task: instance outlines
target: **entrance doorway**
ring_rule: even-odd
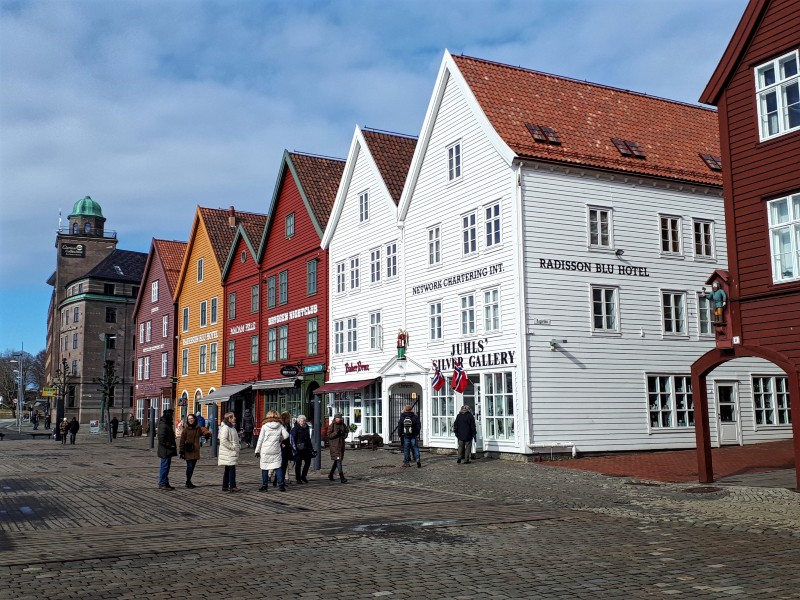
[[[407,382],[393,385],[389,394],[389,413],[388,417],[389,435],[389,442],[393,443],[401,441],[401,435],[397,430],[397,426],[404,406],[411,405],[413,412],[423,418],[422,411],[422,390],[419,385]]]
[[[717,382],[716,387],[718,442],[719,446],[728,445],[741,445],[741,435],[738,402],[738,384],[735,382]]]

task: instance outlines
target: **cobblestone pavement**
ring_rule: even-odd
[[[306,599],[361,598],[501,599],[634,598],[800,598],[800,495],[785,489],[655,482],[552,467],[548,465],[489,459],[458,465],[452,456],[423,454],[423,468],[403,468],[401,455],[387,449],[349,451],[344,458],[348,484],[327,481],[327,472],[310,474],[311,484],[259,493],[260,473],[251,451],[245,451],[237,474],[243,493],[221,493],[221,472],[205,447],[191,490],[182,487],[183,462],[175,459],[170,477],[176,491],[157,490],[158,460],[143,438],[120,438],[110,446],[97,436],[79,435],[77,446],[65,446],[43,438],[0,441],[0,598],[159,598],[275,596]],[[323,469],[330,465],[323,451]]]

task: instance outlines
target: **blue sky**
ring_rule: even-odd
[[[32,353],[44,348],[50,288],[45,282],[54,270],[59,209],[67,216],[75,201],[88,194],[102,205],[107,229],[118,231],[119,248],[147,252],[152,237],[186,240],[196,205],[266,212],[284,148],[345,158],[355,124],[414,135],[418,135],[444,50],[688,102],[696,103],[747,5],[745,0],[370,0],[287,1],[100,0],[27,2],[0,0],[0,351],[23,346]]]

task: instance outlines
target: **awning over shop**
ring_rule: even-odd
[[[298,378],[302,380],[302,375],[297,377],[283,378],[261,381],[252,384],[252,388],[255,390],[261,390],[285,388],[291,388],[295,387],[295,382]]]
[[[218,403],[226,401],[236,394],[247,390],[251,388],[251,384],[239,384],[235,385],[224,385],[207,396],[198,401],[199,404],[205,404]]]
[[[345,382],[330,382],[325,384],[314,390],[314,394],[341,392],[356,391],[364,388],[375,382],[379,378],[373,378],[373,379],[349,381]]]

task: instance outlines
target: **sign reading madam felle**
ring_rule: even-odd
[[[587,261],[576,261],[556,259],[547,259],[539,258],[539,267],[543,269],[568,271],[591,272],[605,274],[613,274],[631,276],[650,277],[646,267],[639,267],[621,264],[616,265],[600,263],[591,263]]]
[[[455,358],[457,359],[464,365],[472,368],[503,365],[515,365],[514,361],[515,351],[510,350],[494,352],[484,352],[489,342],[488,338],[483,338],[478,340],[461,342],[451,345],[451,357],[432,361],[438,368],[443,371],[452,369]],[[467,362],[464,361],[464,356],[467,356]]]

